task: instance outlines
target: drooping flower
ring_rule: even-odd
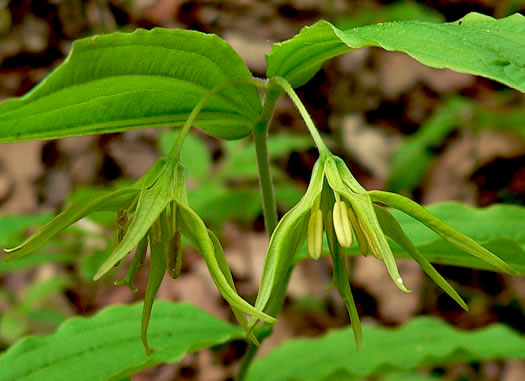
[[[360,185],[350,172],[342,159],[331,154],[322,154],[314,166],[309,186],[305,194],[298,204],[283,216],[271,237],[258,296],[254,307],[261,311],[265,309],[272,295],[279,292],[296,252],[306,240],[309,255],[314,259],[320,258],[323,245],[323,232],[325,232],[329,249],[333,263],[333,283],[343,299],[349,313],[357,347],[361,346],[362,336],[359,318],[348,280],[348,271],[344,256],[344,249],[352,246],[354,233],[362,256],[370,254],[383,261],[390,276],[398,288],[405,292],[410,292],[405,286],[399,272],[391,249],[387,240],[387,236],[396,242],[421,265],[422,269],[448,294],[465,309],[469,309],[457,293],[416,248],[404,233],[399,224],[386,208],[377,203],[396,208],[419,220],[455,246],[505,272],[512,274],[517,274],[515,270],[499,258],[472,240],[437,218],[418,204],[398,194],[379,191],[367,191]],[[250,328],[254,326],[257,320],[253,319],[250,323]]]
[[[100,278],[115,266],[136,247],[135,253],[126,276],[120,281],[114,282],[118,285],[127,285],[134,291],[133,278],[144,262],[148,246],[150,250],[148,279],[145,293],[141,333],[146,353],[151,352],[147,339],[147,330],[156,293],[166,272],[175,279],[179,274],[182,262],[181,235],[185,236],[202,255],[208,267],[210,274],[220,293],[230,305],[241,326],[248,332],[248,337],[257,344],[257,339],[248,329],[247,314],[272,324],[276,319],[256,309],[238,295],[220,243],[213,233],[207,229],[203,221],[189,206],[186,187],[186,170],[180,161],[161,157],[141,179],[131,186],[111,192],[101,192],[89,195],[70,206],[23,243],[15,248],[4,250],[8,253],[2,260],[11,261],[36,251],[54,236],[70,225],[91,213],[99,211],[117,211],[118,244],[96,273],[95,280]]]

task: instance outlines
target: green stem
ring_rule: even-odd
[[[272,77],[269,81],[271,85],[274,84],[279,85],[288,95],[297,108],[300,114],[305,122],[310,133],[321,155],[331,155],[330,151],[327,147],[322,139],[309,114],[304,105],[290,84],[284,78],[278,77]]]
[[[263,106],[263,110],[259,119],[253,128],[253,133],[255,144],[257,161],[262,199],[263,215],[264,215],[266,230],[270,237],[277,224],[277,214],[274,190],[270,169],[270,165],[267,145],[267,141],[269,126],[277,100],[281,94],[281,90],[278,87],[274,86],[267,89],[266,96]]]
[[[266,96],[261,115],[258,121],[254,126],[253,130],[257,159],[263,207],[263,211],[267,233],[270,237],[277,224],[277,211],[274,190],[270,170],[270,165],[267,147],[267,139],[269,126],[277,100],[281,94],[280,86],[273,85],[266,89]],[[258,351],[259,347],[250,342],[247,351],[244,356],[237,377],[237,381],[244,381],[248,371]],[[282,306],[285,292],[279,296],[280,301],[275,301],[269,306],[273,314],[277,314]],[[256,336],[261,343],[265,338],[271,334],[273,330],[271,325],[264,325],[263,334]],[[286,290],[289,277],[288,277],[283,282]]]
[[[281,286],[276,289],[280,291],[270,299],[268,313],[272,316],[277,316],[277,315],[281,309],[285,299],[287,287],[293,270],[293,266],[290,266],[285,276],[281,282]],[[252,363],[259,349],[259,347],[250,342],[248,349],[243,358],[237,377],[237,381],[244,381]],[[272,334],[274,325],[265,323],[263,326],[259,327],[255,333],[260,343],[264,342],[264,339]]]

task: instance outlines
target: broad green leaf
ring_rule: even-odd
[[[221,226],[227,220],[233,218],[245,223],[252,223],[253,221],[261,211],[261,203],[258,190],[254,185],[253,189],[232,189],[222,184],[210,183],[191,190],[188,195],[192,207],[199,216],[208,223],[209,222],[214,226]]]
[[[171,30],[157,28],[150,30],[138,30],[132,33],[115,33],[90,37],[75,42],[71,52],[62,65],[25,96],[6,101],[0,105],[0,142],[59,138],[78,135],[106,133],[141,128],[183,124],[195,106],[207,92],[226,81],[242,78],[250,78],[251,74],[240,58],[226,42],[215,35],[176,29]],[[261,106],[257,90],[251,86],[237,82],[225,88],[211,98],[195,121],[196,126],[217,137],[228,139],[240,138],[249,134],[252,124],[260,112]]]
[[[31,337],[23,339],[0,356],[0,372],[3,381],[20,380],[50,381],[64,379],[64,375],[77,381],[106,380],[123,378],[141,370],[163,363],[173,363],[178,361],[185,355],[213,345],[221,344],[232,339],[242,338],[244,334],[239,328],[215,318],[191,305],[159,301],[155,304],[149,328],[150,341],[155,350],[149,357],[145,355],[140,336],[140,325],[142,310],[142,304],[130,306],[112,306],[89,318],[74,318],[67,321],[52,335],[45,337]]]
[[[408,138],[395,154],[393,158],[388,181],[389,183],[389,190],[396,192],[403,190],[411,190],[420,185],[426,172],[428,167],[434,156],[433,150],[440,147],[449,135],[460,123],[462,114],[471,106],[471,102],[469,102],[463,98],[456,97],[448,100],[421,126],[419,130]]]
[[[474,208],[467,205],[455,202],[444,202],[426,206],[427,210],[435,216],[449,224],[495,254],[519,272],[525,272],[525,234],[522,228],[522,223],[525,219],[525,208],[520,206],[496,205],[486,208]],[[429,262],[450,265],[477,268],[494,271],[493,267],[461,250],[444,240],[417,220],[397,210],[389,209],[417,249]],[[394,256],[402,258],[411,258],[398,244],[390,242]],[[360,255],[359,250],[356,244],[351,248],[346,250],[346,255]],[[298,252],[297,260],[309,258],[305,247]],[[328,253],[328,247],[325,243],[325,252]]]
[[[478,330],[470,331],[459,330],[443,322],[429,318],[416,318],[404,326],[394,329],[381,327],[363,326],[363,343],[360,353],[351,345],[352,333],[350,328],[333,331],[322,337],[311,339],[299,339],[290,341],[273,350],[269,355],[255,362],[248,374],[247,381],[270,381],[308,381],[333,380],[332,374],[338,372],[342,380],[351,378],[358,379],[425,366],[439,365],[454,362],[481,361],[503,359],[525,359],[525,339],[516,332],[501,324],[495,324]]]
[[[448,68],[456,71],[483,76],[498,81],[521,91],[525,91],[525,43],[522,37],[525,33],[525,17],[518,13],[499,20],[476,13],[470,13],[458,21],[443,24],[420,21],[407,21],[391,22],[355,28],[343,31],[324,21],[303,29],[300,33],[291,39],[275,45],[267,57],[267,74],[269,78],[275,76],[284,77],[294,87],[303,85],[318,71],[324,61],[354,49],[372,46],[381,47],[387,50],[404,52],[426,65],[437,68]]]

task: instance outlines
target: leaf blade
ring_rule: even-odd
[[[343,31],[324,21],[303,29],[300,33],[291,39],[275,46],[267,57],[267,76],[282,76],[295,87],[305,84],[319,69],[325,60],[355,49],[372,46],[381,47],[387,50],[404,52],[426,65],[437,68],[447,68],[460,72],[483,76],[498,81],[521,91],[525,91],[525,43],[518,37],[525,33],[525,17],[518,13],[499,20],[476,13],[470,13],[461,19],[455,22],[441,24],[421,21],[406,21],[383,23],[350,29]]]
[[[0,371],[4,380],[44,380],[61,379],[65,373],[76,380],[110,379],[128,376],[135,372],[163,362],[172,363],[177,362],[183,355],[197,351],[210,345],[216,345],[244,335],[241,329],[222,321],[188,304],[177,304],[164,301],[158,301],[153,312],[149,330],[151,339],[156,350],[150,357],[145,355],[140,336],[140,319],[142,312],[142,303],[131,306],[112,306],[89,318],[74,318],[67,321],[52,335],[45,337],[31,337],[23,339],[0,356]]]
[[[149,31],[140,29],[132,33],[115,33],[78,40],[64,63],[24,97],[8,100],[0,105],[0,142],[19,141],[34,139],[47,139],[95,133],[105,133],[137,128],[171,125],[180,125],[185,121],[195,105],[208,91],[226,80],[251,77],[250,72],[239,57],[228,44],[217,36],[192,31],[155,28]],[[260,111],[261,105],[257,91],[248,85],[236,84],[222,90],[212,98],[196,121],[195,125],[221,138],[238,138],[249,134],[251,124]]]
[[[465,331],[459,330],[441,321],[429,318],[417,318],[399,328],[391,329],[382,327],[364,326],[363,331],[364,340],[360,353],[351,345],[352,335],[350,327],[333,331],[324,336],[313,339],[301,339],[290,341],[276,349],[267,356],[255,362],[248,374],[247,381],[262,380],[268,381],[285,380],[300,380],[304,381],[323,380],[331,374],[338,371],[360,379],[393,371],[412,369],[427,365],[436,365],[456,361],[464,361],[504,359],[508,358],[519,359],[525,358],[525,340],[519,334],[500,324],[496,324],[474,331]]]

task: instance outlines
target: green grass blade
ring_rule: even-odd
[[[354,49],[373,46],[383,48],[387,50],[404,52],[426,65],[437,68],[447,68],[460,72],[483,76],[500,82],[521,91],[525,91],[525,42],[522,37],[525,33],[525,17],[519,13],[498,20],[478,13],[470,13],[458,21],[447,23],[438,23],[419,21],[404,21],[383,23],[350,29],[343,31],[324,21],[303,29],[299,34],[287,41],[276,44],[267,58],[267,77],[277,76],[283,77],[296,87],[306,83],[319,69],[324,61]]]
[[[235,338],[240,338],[245,335],[239,328],[215,318],[191,305],[157,301],[152,316],[149,328],[149,338],[156,351],[149,356],[145,355],[140,335],[140,325],[142,310],[142,304],[131,306],[112,306],[89,318],[74,318],[67,321],[52,335],[45,337],[34,337],[24,338],[0,356],[0,373],[3,381],[30,380],[40,381],[68,379],[80,381],[119,379],[130,375],[135,372],[163,363],[173,363],[178,361],[185,355],[213,345],[220,344]]]

